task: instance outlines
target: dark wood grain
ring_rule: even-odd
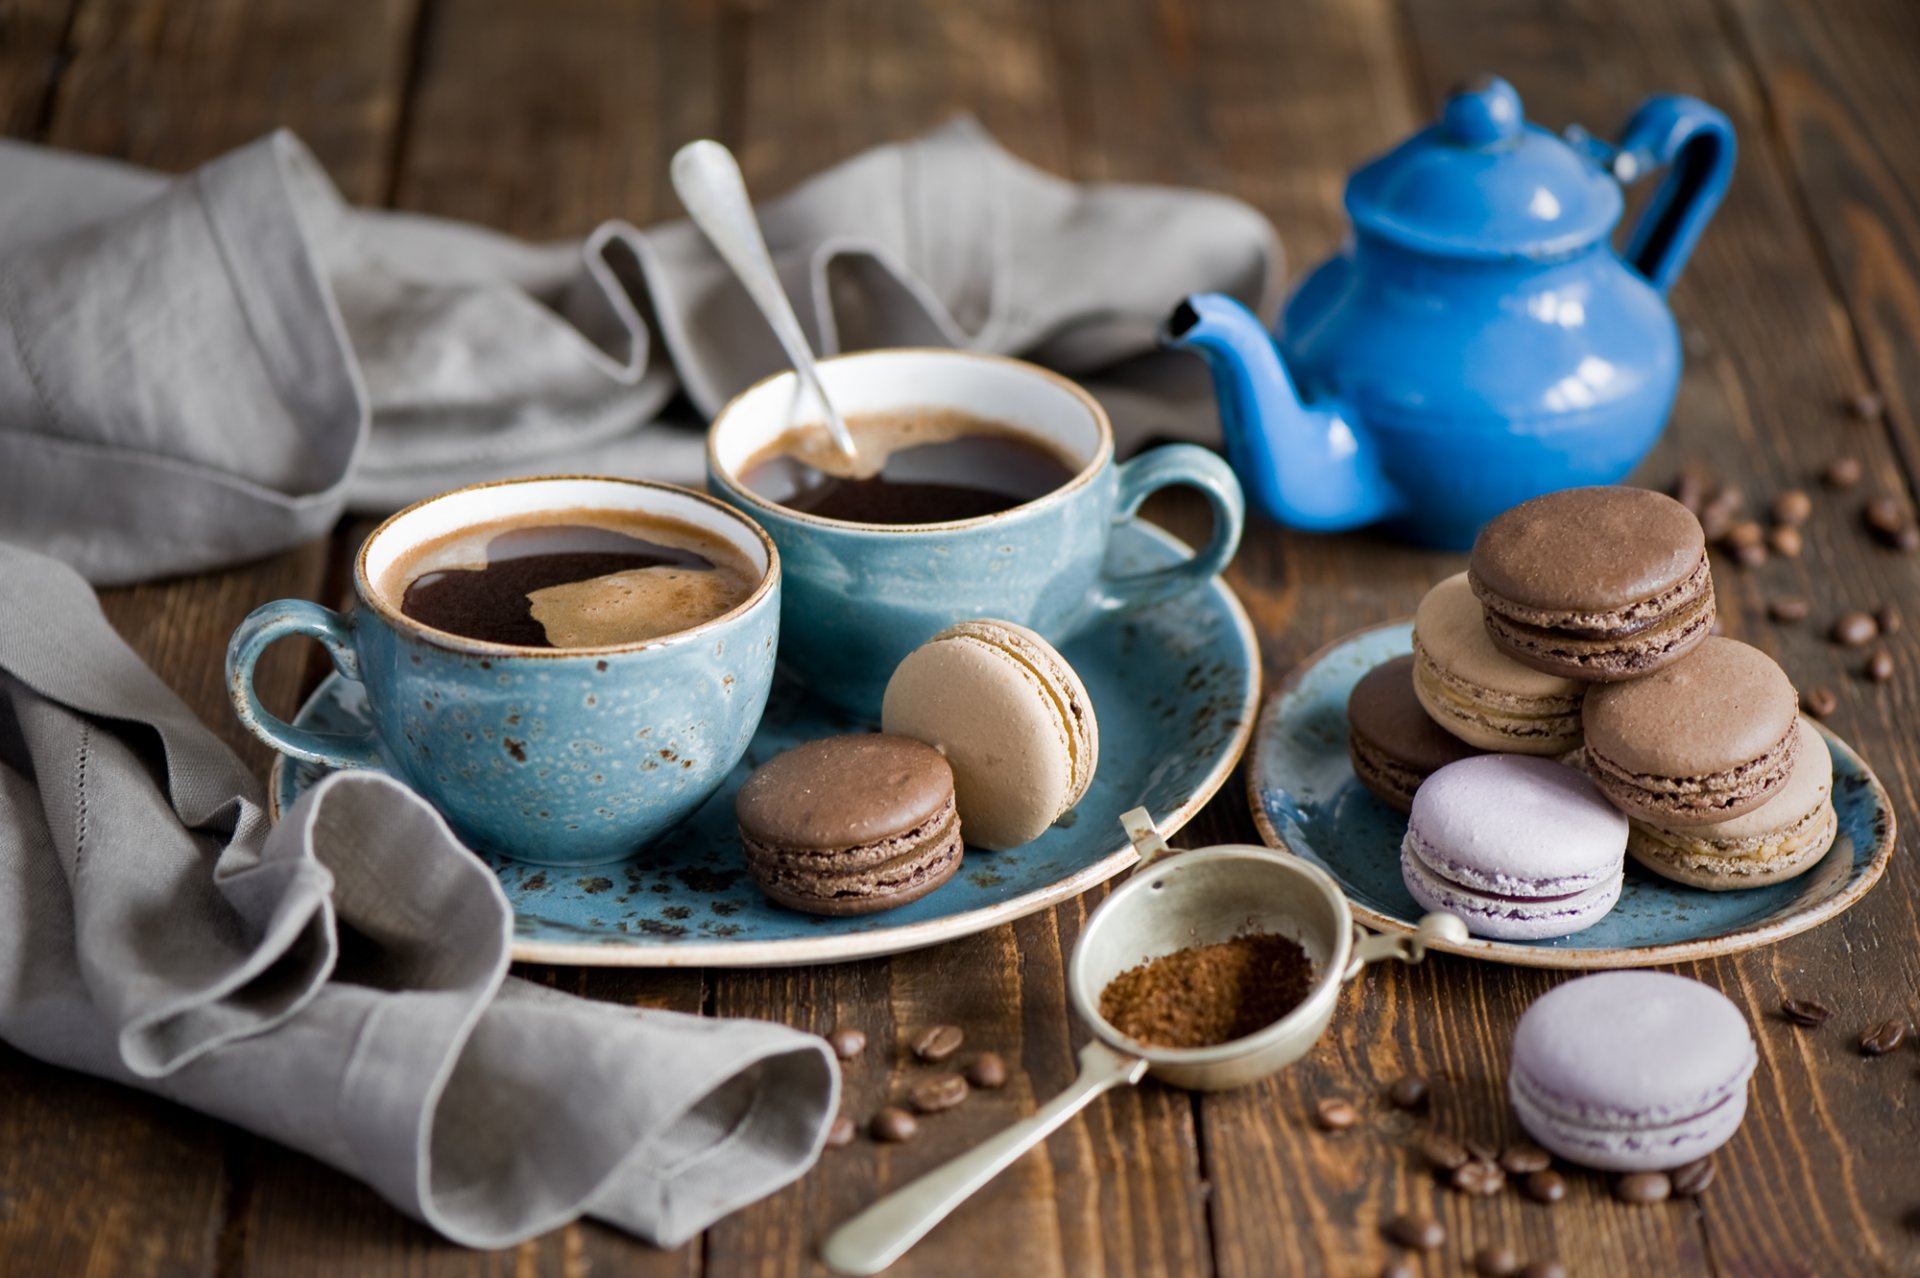
[[[0,135],[41,141],[51,109],[53,94],[66,65],[64,48],[75,0],[25,0],[0,6]]]

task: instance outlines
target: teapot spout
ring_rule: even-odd
[[[1301,400],[1272,338],[1256,317],[1240,302],[1218,293],[1189,296],[1175,308],[1162,334],[1165,345],[1198,351],[1210,365],[1228,457],[1254,503],[1276,522],[1309,531],[1340,531],[1369,524],[1397,513],[1401,502],[1379,466],[1371,442],[1349,410],[1335,402],[1311,409]]]

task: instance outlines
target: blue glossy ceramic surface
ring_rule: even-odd
[[[715,419],[709,452],[709,489],[752,516],[778,544],[786,576],[780,659],[818,696],[855,713],[877,715],[886,682],[901,660],[926,639],[957,621],[986,616],[1024,624],[1058,645],[1116,615],[1196,589],[1222,571],[1238,544],[1243,518],[1243,498],[1232,470],[1215,454],[1193,445],[1169,445],[1116,465],[1110,427],[1097,401],[1066,379],[1018,361],[954,351],[886,350],[822,360],[821,375],[837,405],[853,419],[874,408],[956,408],[1030,431],[1076,462],[1077,478],[1047,495],[997,514],[949,523],[889,526],[824,519],[782,507],[755,494],[738,477],[746,458],[765,446],[790,422],[786,373],[748,390]],[[1107,555],[1109,540],[1148,495],[1171,484],[1197,487],[1213,507],[1214,535],[1190,560],[1140,575],[1115,570]]]
[[[1416,542],[1464,549],[1487,520],[1519,501],[1562,487],[1618,482],[1648,452],[1666,425],[1681,371],[1680,343],[1665,297],[1730,182],[1735,150],[1732,128],[1720,111],[1688,97],[1654,97],[1635,114],[1614,146],[1572,129],[1564,140],[1526,122],[1512,87],[1495,78],[1452,98],[1441,121],[1355,173],[1346,194],[1355,232],[1337,254],[1310,273],[1287,303],[1277,342],[1243,305],[1215,294],[1188,298],[1168,324],[1169,343],[1198,350],[1212,367],[1230,458],[1255,506],[1281,523],[1324,532],[1380,522]],[[1620,184],[1663,169],[1668,172],[1621,254],[1607,240],[1622,210]]]
[[[1257,647],[1245,614],[1224,585],[1217,581],[1182,599],[1140,611],[1090,631],[1063,649],[1089,690],[1101,728],[1102,757],[1090,790],[1070,818],[1023,848],[999,853],[969,850],[958,875],[927,898],[893,911],[856,918],[827,918],[790,911],[763,898],[744,872],[732,807],[734,793],[755,765],[801,741],[873,726],[818,702],[787,678],[780,679],[749,751],[709,801],[637,862],[556,871],[497,856],[487,857],[515,908],[517,959],[639,966],[746,966],[827,961],[904,950],[979,931],[1074,895],[1117,873],[1134,859],[1117,816],[1134,806],[1147,806],[1165,831],[1182,825],[1225,780],[1250,734],[1260,681]],[[368,709],[359,685],[330,676],[297,717],[301,727],[334,732],[364,731]],[[1132,524],[1114,537],[1114,567],[1142,571],[1178,563],[1187,551],[1159,530]],[[274,777],[275,810],[283,812],[327,769],[283,759]]]
[[[1367,926],[1411,932],[1423,912],[1402,883],[1398,857],[1407,817],[1379,802],[1355,780],[1347,756],[1346,700],[1358,678],[1381,662],[1411,651],[1410,623],[1369,630],[1334,645],[1290,677],[1264,710],[1256,733],[1248,781],[1257,821],[1270,842],[1319,865],[1335,878]],[[1628,859],[1625,889],[1616,907],[1596,925],[1565,937],[1533,942],[1469,941],[1457,951],[1528,966],[1621,968],[1745,950],[1803,930],[1845,909],[1877,881],[1892,853],[1894,820],[1883,789],[1856,753],[1822,729],[1833,755],[1840,836],[1826,859],[1798,879],[1764,888],[1716,893],[1681,885],[1653,875]]]
[[[665,486],[606,480],[535,480],[582,493],[639,492],[648,503],[675,502],[677,515],[707,509],[707,518],[738,525],[762,547],[773,569],[751,600],[724,617],[644,646],[563,652],[518,649],[441,634],[368,602],[364,550],[356,576],[356,607],[345,615],[299,599],[274,602],[254,611],[237,631],[229,652],[229,682],[239,714],[252,730],[286,754],[331,766],[377,766],[395,772],[435,805],[469,846],[552,865],[596,864],[634,855],[697,809],[731,774],[753,736],[771,687],[779,628],[779,566],[756,529],[710,498]],[[346,726],[285,725],[262,709],[252,691],[252,665],[268,644],[288,634],[307,634],[326,645],[340,674],[363,690],[360,721]],[[409,515],[403,512],[368,539],[373,545]],[[488,490],[464,489],[434,502]]]

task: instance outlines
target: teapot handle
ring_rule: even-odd
[[[1670,95],[1650,98],[1634,114],[1625,127],[1611,162],[1612,174],[1624,185],[1660,168],[1671,168],[1636,224],[1624,256],[1627,262],[1662,293],[1668,291],[1687,261],[1701,233],[1719,205],[1731,179],[1736,153],[1735,133],[1725,114],[1693,97]]]

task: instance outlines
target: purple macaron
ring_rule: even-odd
[[[1409,891],[1423,908],[1458,914],[1473,935],[1499,940],[1538,940],[1566,935],[1590,926],[1613,908],[1621,891],[1629,822],[1584,774],[1547,759],[1491,753],[1450,764],[1431,774],[1416,794],[1401,851],[1402,876]]]
[[[1662,972],[1620,970],[1568,981],[1535,1001],[1522,1016],[1513,1039],[1509,1095],[1520,1122],[1542,1146],[1570,1160],[1594,1168],[1623,1172],[1663,1170],[1681,1166],[1716,1150],[1733,1136],[1745,1113],[1748,1081],[1758,1063],[1755,1045],[1745,1018],[1725,996],[1700,982]]]

